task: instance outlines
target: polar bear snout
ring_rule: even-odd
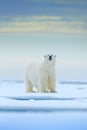
[[[56,56],[54,55],[46,55],[43,57],[47,60],[52,61],[50,60],[55,60],[56,58]]]
[[[52,60],[52,56],[49,56],[49,60]]]

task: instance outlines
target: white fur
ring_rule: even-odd
[[[26,71],[25,75],[25,79],[26,89],[27,87],[26,91],[29,92],[33,92],[33,87],[36,87],[38,93],[39,92],[48,92],[46,91],[52,92],[56,92],[55,88],[56,84],[56,76],[55,63],[55,59],[54,57],[52,61],[50,61],[46,58],[48,57],[46,55],[44,62],[41,64],[32,63],[28,65]]]

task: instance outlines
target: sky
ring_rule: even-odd
[[[33,61],[40,61],[44,59],[43,56],[46,54],[52,53],[56,55],[57,57],[57,73],[59,80],[86,80],[87,74],[87,40],[87,1],[85,0],[2,0],[4,1],[0,1],[0,79],[23,79],[25,68],[27,63]]]

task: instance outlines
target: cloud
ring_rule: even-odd
[[[70,35],[87,35],[87,29],[86,22],[82,21],[75,20],[73,19],[67,19],[66,21],[64,17],[56,16],[32,16],[30,17],[13,17],[11,21],[5,22],[7,21],[1,22],[0,27],[0,33],[12,33],[12,32],[14,33],[19,32],[17,33],[23,32],[23,33],[27,32],[32,33],[30,32],[35,33],[45,33],[57,35],[61,34]]]

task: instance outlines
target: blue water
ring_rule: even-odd
[[[12,114],[10,113],[6,113],[4,114],[0,114],[0,130],[87,130],[87,114],[75,113],[54,113],[56,114],[48,113],[19,113],[21,114],[17,113]]]

